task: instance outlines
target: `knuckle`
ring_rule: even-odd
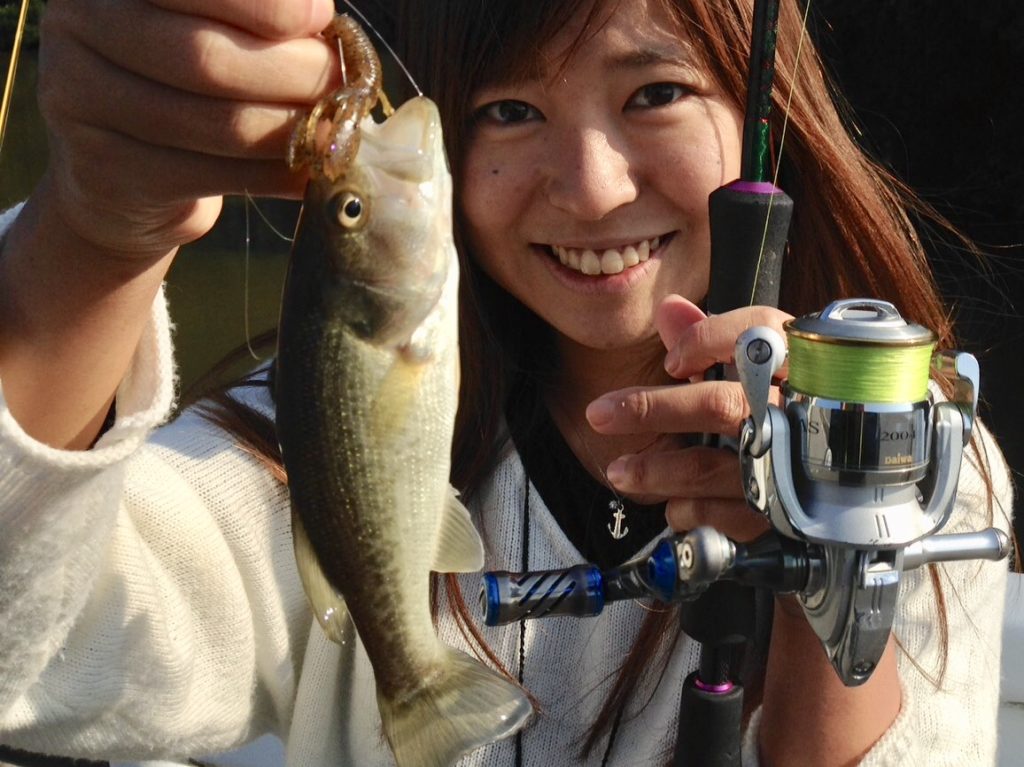
[[[714,330],[714,323],[706,319],[696,323],[692,326],[693,340],[696,348],[703,349],[711,347],[714,343],[715,339]]]
[[[641,389],[628,394],[622,399],[621,406],[627,416],[634,420],[642,422],[650,419],[654,411],[654,403],[649,391]]]
[[[235,147],[244,147],[252,141],[251,129],[251,119],[245,110],[236,104],[222,107],[222,113],[220,121],[227,145]]]
[[[667,502],[665,513],[666,522],[673,531],[679,532],[691,529],[696,526],[693,513],[693,504],[692,499],[688,499],[674,498]]]
[[[702,405],[714,423],[720,426],[731,427],[737,426],[745,416],[747,411],[747,405],[744,395],[738,387],[730,385],[715,385],[708,387],[703,399]]]
[[[224,88],[230,81],[230,72],[223,66],[222,44],[222,37],[203,27],[192,31],[189,36],[188,45],[191,53],[182,60],[195,62],[196,75],[204,84],[216,90]]]
[[[324,10],[325,3],[314,0],[306,0],[306,2],[294,3],[267,2],[261,4],[258,17],[254,20],[258,30],[262,35],[275,39],[285,39],[320,31],[328,25],[331,16]]]
[[[789,314],[777,308],[766,306],[758,306],[753,309],[752,325],[762,325],[771,327],[782,334],[783,331],[783,323],[792,318]]]
[[[650,468],[645,459],[641,456],[631,457],[626,463],[625,470],[625,480],[632,488],[644,487],[646,482],[650,477]]]
[[[712,451],[701,449],[688,451],[688,466],[689,482],[694,483],[702,481],[707,481],[708,477],[714,474],[716,468]]]

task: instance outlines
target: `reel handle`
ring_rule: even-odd
[[[605,601],[605,587],[600,569],[590,564],[582,564],[567,569],[518,573],[499,571],[484,573],[480,596],[480,602],[486,626],[496,626],[517,622],[523,619],[559,615],[594,616],[603,612]]]
[[[485,624],[489,626],[504,625],[522,620],[561,615],[583,617],[599,615],[607,603],[626,599],[655,598],[665,602],[694,599],[706,589],[706,584],[690,584],[680,578],[679,554],[682,542],[681,535],[662,538],[649,556],[603,571],[594,564],[581,564],[566,569],[515,573],[504,571],[493,571],[484,574],[479,598]]]

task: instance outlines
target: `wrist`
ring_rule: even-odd
[[[87,448],[100,428],[115,392],[130,363],[142,331],[150,317],[154,300],[176,249],[154,254],[128,254],[103,248],[79,235],[54,211],[50,194],[42,189],[25,204],[0,245],[0,368],[4,398],[12,415],[29,436],[54,447]]]
[[[857,687],[846,687],[833,668],[820,641],[804,615],[797,599],[788,594],[776,598],[759,737],[762,763],[769,765],[812,765],[816,767],[855,764],[890,726],[900,711],[902,699],[896,664],[895,644],[891,637],[876,669],[868,681]],[[807,732],[815,733],[814,738],[807,738]]]

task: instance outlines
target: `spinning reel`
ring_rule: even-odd
[[[747,502],[768,517],[773,529],[751,543],[735,542],[709,526],[660,540],[651,555],[608,571],[584,564],[562,571],[485,573],[481,601],[488,626],[556,614],[597,615],[609,601],[646,596],[669,601],[695,599],[714,581],[729,580],[795,595],[840,678],[850,687],[865,682],[878,664],[893,625],[901,574],[930,562],[1006,558],[1011,545],[1006,534],[995,528],[960,534],[938,534],[952,513],[963,452],[974,426],[979,382],[978,362],[968,353],[934,352],[935,335],[924,327],[906,323],[890,302],[855,298],[834,302],[821,312],[790,321],[786,326],[789,352],[788,378],[782,384],[782,407],[770,403],[771,382],[786,360],[786,343],[774,330],[758,326],[743,333],[736,343],[736,367],[752,413],[741,429],[739,453]],[[928,388],[930,366],[955,379],[952,400],[936,402]]]

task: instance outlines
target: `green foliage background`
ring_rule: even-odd
[[[10,51],[13,46],[22,0],[0,0],[0,51]],[[39,40],[39,23],[44,5],[44,0],[30,0],[23,37],[22,45],[26,47],[37,47]]]

